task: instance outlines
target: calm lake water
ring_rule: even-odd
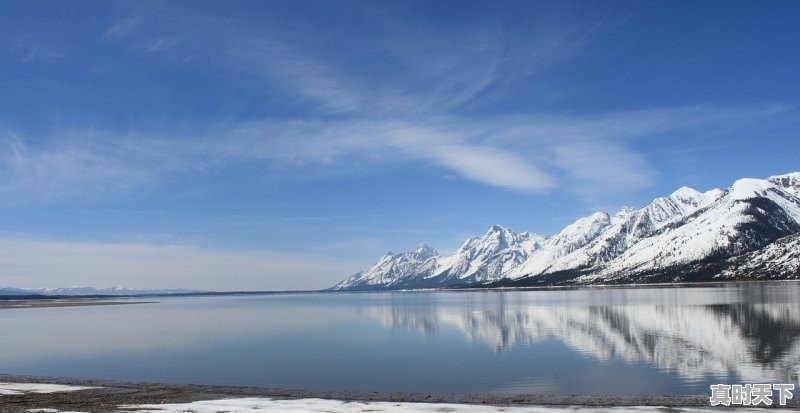
[[[479,393],[579,394],[708,394],[708,384],[722,382],[797,382],[800,369],[800,283],[773,283],[684,288],[633,288],[520,291],[305,294],[197,298],[160,298],[158,303],[116,306],[0,310],[0,373],[123,380],[339,390]]]

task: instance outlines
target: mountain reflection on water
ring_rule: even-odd
[[[709,376],[734,377],[743,382],[798,382],[800,363],[800,285],[795,282],[768,285],[754,284],[731,289],[677,288],[559,290],[537,292],[542,299],[530,299],[530,292],[492,292],[471,295],[469,302],[449,300],[447,294],[392,294],[387,297],[387,305],[360,308],[362,313],[378,320],[387,328],[413,330],[430,337],[443,329],[456,328],[471,342],[489,346],[497,352],[510,351],[519,346],[530,346],[548,339],[555,339],[582,355],[604,361],[616,359],[629,363],[648,362],[662,370],[676,373],[686,381],[697,381]]]

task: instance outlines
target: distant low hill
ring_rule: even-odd
[[[66,287],[64,288],[40,288],[36,289],[18,288],[0,288],[0,296],[126,296],[149,295],[168,295],[201,293],[202,291],[189,290],[183,289],[140,289],[121,287],[104,288],[84,287]]]

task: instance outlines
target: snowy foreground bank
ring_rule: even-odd
[[[496,412],[513,413],[607,412],[650,413],[664,412],[666,409],[662,407],[609,407],[605,408],[591,407],[510,407],[460,404],[417,403],[372,402],[346,402],[334,400],[314,399],[277,400],[264,398],[245,398],[238,399],[203,401],[185,404],[121,406],[122,411],[141,413],[174,413],[185,412],[206,413],[283,412],[334,413],[357,413],[368,412],[401,413],[455,412],[474,413],[492,413]],[[720,409],[709,409],[686,408],[669,410],[671,412],[718,412]],[[762,409],[749,409],[754,412]]]
[[[29,393],[36,393],[40,394],[62,392],[67,392],[92,389],[97,387],[52,384],[34,383],[6,383],[0,382],[0,396],[5,395],[19,395]],[[0,399],[0,405],[2,405],[2,399]]]
[[[162,404],[120,405],[112,412],[127,413],[183,413],[187,412],[200,413],[281,413],[285,412],[304,413],[362,413],[366,412],[393,413],[461,412],[468,413],[549,413],[572,412],[626,413],[691,412],[717,412],[721,409],[707,408],[683,408],[667,409],[663,407],[591,407],[569,406],[493,406],[472,404],[392,402],[350,402],[312,398],[298,399],[247,398],[233,398],[229,399],[198,401],[187,403]],[[72,392],[96,388],[94,387],[31,383],[0,383],[0,411],[3,411],[3,396],[65,392]],[[30,413],[82,413],[51,408],[37,408],[24,410]],[[759,412],[763,409],[725,409],[740,412]]]

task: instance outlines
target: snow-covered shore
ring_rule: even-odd
[[[120,406],[123,411],[133,413],[180,413],[184,412],[205,413],[274,413],[284,412],[299,413],[363,413],[367,412],[388,413],[428,413],[432,412],[495,413],[582,413],[586,412],[609,413],[654,413],[663,412],[666,408],[651,406],[605,407],[556,406],[501,406],[435,403],[357,402],[347,402],[335,400],[311,399],[276,400],[265,398],[244,398],[236,399],[201,401],[191,403],[156,405]],[[720,409],[706,408],[669,409],[670,412],[718,412]],[[759,409],[737,410],[738,411],[762,411]]]
[[[278,413],[364,413],[368,412],[387,413],[417,413],[440,412],[489,413],[586,413],[590,412],[607,413],[655,413],[665,411],[666,406],[634,406],[612,407],[590,406],[520,406],[450,403],[395,402],[387,401],[349,401],[315,398],[306,398],[284,399],[269,397],[242,397],[174,403],[144,404],[121,404],[100,410],[91,403],[92,397],[78,398],[86,400],[82,410],[74,410],[81,402],[71,402],[69,410],[57,405],[43,406],[41,401],[32,406],[27,406],[18,400],[11,404],[2,403],[14,396],[31,396],[65,392],[80,392],[86,390],[104,390],[100,387],[42,383],[0,382],[0,411],[15,413],[81,413],[103,411],[118,413]],[[669,412],[695,413],[720,411],[714,408],[687,407],[681,408],[670,407]],[[762,409],[734,409],[741,412],[756,412]]]
[[[42,383],[18,383],[0,382],[0,396],[5,395],[19,395],[29,393],[36,393],[40,394],[62,392],[68,392],[92,389],[98,387],[54,384]]]

